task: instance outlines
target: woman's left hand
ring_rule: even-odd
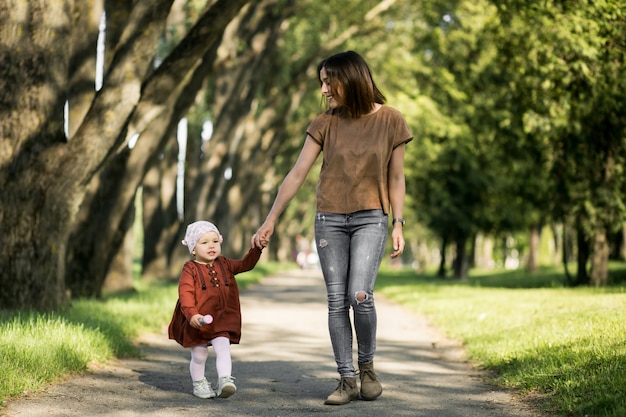
[[[393,251],[390,258],[395,258],[399,256],[403,253],[405,246],[405,241],[403,237],[402,225],[398,224],[393,228],[391,237],[392,239]]]

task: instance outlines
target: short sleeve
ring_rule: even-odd
[[[332,115],[327,112],[318,116],[311,122],[306,130],[306,134],[312,138],[315,142],[319,144],[323,151],[325,140],[326,140]]]

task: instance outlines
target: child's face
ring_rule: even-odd
[[[221,253],[221,246],[218,234],[212,231],[208,232],[201,237],[197,243],[194,249],[194,253],[196,260],[201,262],[208,263],[212,263]]]

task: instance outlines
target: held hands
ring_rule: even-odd
[[[391,234],[392,239],[393,251],[390,258],[395,258],[399,256],[403,253],[405,246],[405,241],[403,237],[402,228],[401,226],[397,227],[394,227],[392,231],[392,236]]]
[[[270,238],[273,233],[274,229],[274,223],[266,220],[252,237],[251,240],[251,246],[261,249],[265,248],[269,243]]]

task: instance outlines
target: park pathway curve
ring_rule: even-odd
[[[193,417],[197,416],[262,417],[354,416],[363,417],[536,417],[542,415],[506,391],[495,389],[482,382],[483,374],[464,361],[462,349],[455,342],[448,340],[422,318],[377,295],[378,323],[378,350],[375,365],[383,384],[384,394],[376,401],[355,401],[343,406],[325,406],[322,401],[336,387],[337,379],[327,328],[325,292],[320,271],[292,271],[269,277],[241,292],[241,300],[244,325],[241,344],[233,346],[233,367],[238,390],[231,398],[202,400],[191,396],[188,368],[188,351],[167,339],[166,328],[161,334],[145,336],[140,341],[144,359],[119,360],[103,367],[96,367],[88,374],[53,385],[43,392],[12,401],[0,413],[9,417],[73,417],[110,416]],[[207,366],[207,377],[216,384],[212,351]]]

